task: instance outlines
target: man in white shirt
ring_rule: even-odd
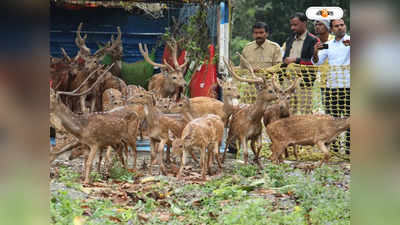
[[[331,28],[336,38],[328,42],[328,46],[327,50],[321,42],[315,44],[314,50],[314,54],[312,58],[312,63],[316,65],[322,65],[327,58],[329,64],[331,67],[327,75],[327,79],[326,88],[322,88],[322,92],[326,109],[326,113],[336,117],[344,116],[345,117],[350,116],[350,72],[349,68],[339,67],[350,65],[350,36],[346,34],[346,26],[343,19],[331,20]],[[350,130],[346,132],[346,145],[347,149],[345,153],[349,153],[350,145]],[[338,146],[337,143],[332,146],[334,151],[338,151]]]

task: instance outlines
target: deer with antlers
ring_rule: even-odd
[[[171,38],[171,40],[167,42],[172,52],[172,58],[174,66],[171,66],[165,59],[163,64],[156,63],[150,59],[146,43],[144,46],[144,50],[141,43],[139,43],[139,49],[142,55],[146,61],[156,67],[159,67],[162,71],[162,73],[154,75],[151,79],[149,83],[148,90],[160,94],[162,98],[176,96],[179,98],[180,94],[183,92],[187,85],[184,79],[183,75],[185,69],[188,62],[187,58],[185,58],[185,62],[180,66],[177,59],[177,43],[175,39]]]
[[[265,108],[271,104],[271,102],[277,99],[277,95],[273,86],[265,77],[255,77],[253,69],[249,63],[247,64],[248,69],[253,76],[253,78],[244,78],[237,75],[232,66],[232,62],[228,63],[225,59],[224,62],[230,74],[239,81],[245,82],[256,85],[257,95],[255,103],[246,106],[234,113],[230,121],[228,137],[226,143],[226,147],[224,151],[223,160],[224,160],[228,144],[237,138],[244,153],[244,161],[246,165],[248,162],[248,145],[247,147],[248,140],[251,140],[251,145],[254,155],[254,160],[261,168],[261,165],[258,159],[259,151],[256,147],[256,141],[260,138],[262,131],[262,127],[261,120],[263,116]]]
[[[136,111],[135,112],[127,107],[122,107],[106,113],[95,113],[80,115],[74,113],[59,100],[59,95],[63,94],[79,96],[90,92],[101,80],[104,75],[110,68],[109,66],[93,85],[90,89],[78,94],[74,92],[56,92],[51,89],[50,102],[50,112],[53,112],[61,121],[64,128],[79,140],[79,142],[90,147],[90,152],[85,167],[85,176],[84,183],[89,183],[90,181],[89,175],[95,155],[101,149],[108,146],[113,146],[119,144],[123,141],[133,148],[134,152],[134,167],[136,167],[136,131],[138,124]]]
[[[272,78],[272,82],[273,86],[274,87],[278,97],[277,103],[273,104],[269,106],[265,109],[263,117],[263,121],[265,128],[271,123],[280,119],[285,118],[290,116],[290,99],[292,94],[294,93],[297,86],[299,82],[300,78],[296,77],[295,81],[288,87],[286,89],[282,89],[282,87],[276,82],[275,78]],[[298,158],[296,149],[295,145],[294,154],[297,160]],[[285,156],[288,157],[288,153],[286,148],[285,151]]]

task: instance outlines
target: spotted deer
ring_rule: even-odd
[[[169,138],[168,134],[168,130],[171,130],[176,136],[180,136],[183,129],[186,124],[187,123],[182,115],[178,114],[168,114],[162,113],[160,109],[156,107],[156,98],[154,93],[143,90],[131,98],[131,103],[135,104],[139,104],[143,105],[144,109],[147,127],[148,137],[150,138],[151,156],[150,165],[149,169],[152,174],[152,166],[157,160],[160,164],[161,173],[166,174],[166,170],[163,159],[164,145],[168,142]]]
[[[259,155],[259,151],[256,147],[257,140],[261,137],[262,129],[261,120],[263,116],[265,108],[270,105],[272,101],[276,100],[277,96],[272,84],[264,77],[256,77],[250,64],[248,64],[248,68],[253,77],[254,78],[244,78],[237,75],[232,66],[232,62],[228,63],[225,59],[224,61],[226,66],[230,74],[239,81],[257,85],[256,86],[257,94],[255,103],[246,106],[234,113],[230,121],[228,137],[226,143],[226,147],[224,151],[223,160],[224,160],[228,144],[237,139],[239,140],[240,146],[243,149],[244,161],[246,165],[248,162],[248,146],[247,144],[250,139],[252,148],[251,148],[254,154],[254,161],[261,167],[258,157]]]
[[[219,157],[219,148],[223,138],[224,124],[220,117],[212,114],[209,114],[190,121],[183,130],[180,138],[171,133],[169,137],[173,140],[172,147],[173,154],[179,156],[181,161],[179,171],[177,174],[178,179],[182,179],[182,175],[186,162],[188,153],[193,155],[193,151],[200,151],[200,165],[202,169],[201,176],[203,180],[206,180],[206,170],[211,176],[211,167],[214,156],[218,164],[218,173],[221,173],[222,169],[222,165]]]
[[[167,42],[172,52],[173,66],[169,65],[165,59],[162,64],[156,63],[150,59],[147,47],[147,45],[144,45],[144,50],[141,42],[139,45],[139,49],[142,55],[146,61],[152,65],[161,69],[162,73],[154,75],[151,79],[148,86],[148,90],[153,92],[158,93],[164,98],[169,97],[173,97],[175,96],[180,97],[187,85],[185,79],[184,81],[183,73],[188,63],[187,58],[186,58],[184,63],[180,66],[177,60],[177,43],[175,39],[171,38],[171,40]]]
[[[135,112],[127,107],[121,107],[121,109],[104,113],[94,113],[79,115],[73,112],[60,101],[59,95],[63,94],[79,96],[89,92],[100,82],[102,77],[110,68],[110,67],[98,79],[91,88],[84,92],[78,94],[69,92],[56,92],[51,89],[50,100],[50,112],[52,112],[60,119],[62,124],[65,129],[78,139],[79,142],[90,147],[90,152],[85,167],[85,174],[84,183],[86,184],[90,182],[89,176],[94,158],[99,150],[108,146],[119,144],[123,141],[133,148],[134,156],[134,167],[136,167],[136,131],[138,124],[136,111]]]
[[[290,99],[292,94],[294,93],[297,86],[299,82],[299,78],[297,76],[295,80],[289,87],[285,88],[287,89],[282,89],[282,87],[276,82],[275,78],[272,78],[272,82],[273,86],[274,87],[278,97],[277,103],[273,104],[269,106],[265,109],[263,117],[263,121],[265,128],[271,123],[282,118],[285,118],[290,116]],[[298,158],[296,148],[294,150],[294,154],[296,158],[297,161]],[[288,157],[288,153],[286,148],[285,150],[285,154],[287,158]]]
[[[271,160],[278,163],[282,162],[282,154],[287,147],[291,145],[317,145],[324,154],[324,158],[319,165],[321,165],[329,160],[330,154],[327,145],[335,141],[338,135],[350,128],[350,118],[338,118],[328,115],[295,115],[281,119],[271,123],[267,127],[267,132],[272,142],[271,147],[272,155]]]

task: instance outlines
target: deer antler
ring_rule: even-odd
[[[252,79],[244,78],[239,76],[235,73],[233,68],[232,67],[232,62],[228,63],[224,57],[224,61],[225,65],[227,68],[230,74],[235,78],[240,81],[250,83],[261,83],[265,82],[261,79],[256,77],[256,79]]]
[[[87,90],[83,92],[78,94],[71,92],[57,92],[57,95],[63,94],[62,95],[76,96],[80,96],[85,95],[92,91],[93,88],[99,83],[100,83],[100,82],[107,72],[111,69],[114,64],[114,63],[112,64],[108,67],[107,68],[97,79],[95,83]]]
[[[65,59],[67,59],[68,62],[71,62],[71,59],[66,52],[64,48],[61,48],[62,53]]]
[[[148,52],[147,45],[145,44],[144,46],[145,50],[143,50],[143,48],[142,43],[139,43],[139,50],[147,62],[156,67],[165,68],[167,67],[167,65],[156,63],[150,59]]]
[[[87,38],[87,34],[85,34],[85,35],[82,39],[81,35],[81,31],[83,24],[82,22],[81,22],[78,27],[77,31],[76,32],[76,37],[75,41],[78,46],[80,46],[84,44]]]
[[[245,64],[247,68],[250,72],[252,77],[256,78],[254,77],[256,77],[254,71],[253,67],[251,65],[247,60],[248,59],[244,59],[246,58],[244,57],[238,52],[235,53],[241,58],[241,59]]]
[[[282,90],[280,85],[276,83],[276,80],[274,76],[272,79],[272,84],[275,90],[283,91]]]
[[[176,41],[172,36],[170,42],[167,43],[169,46],[171,50],[172,59],[175,67],[176,69],[180,69],[180,66],[177,60],[177,49],[178,51],[177,47],[177,43]]]
[[[297,86],[298,82],[299,82],[300,78],[296,76],[296,78],[294,82],[293,82],[291,86],[289,86],[286,90],[285,88],[285,92],[290,92],[294,90]]]
[[[100,69],[104,67],[102,66],[101,66],[97,68],[89,74],[87,78],[81,83],[79,87],[78,87],[74,90],[70,93],[75,93],[80,89],[81,89],[86,82]]]

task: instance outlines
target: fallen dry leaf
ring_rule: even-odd
[[[162,213],[161,215],[160,213],[159,219],[164,222],[170,221],[169,220],[171,215],[168,213]]]
[[[122,222],[119,218],[112,216],[107,217],[109,218],[109,220],[116,222],[120,222],[118,223]]]
[[[257,192],[261,194],[267,195],[276,194],[276,191],[271,189],[258,189]]]
[[[153,182],[158,181],[154,178],[156,177],[146,177],[142,179],[141,182],[142,184],[150,182]]]
[[[144,221],[147,222],[149,218],[149,216],[145,214],[141,213],[140,213],[138,214],[137,214],[139,219]]]

